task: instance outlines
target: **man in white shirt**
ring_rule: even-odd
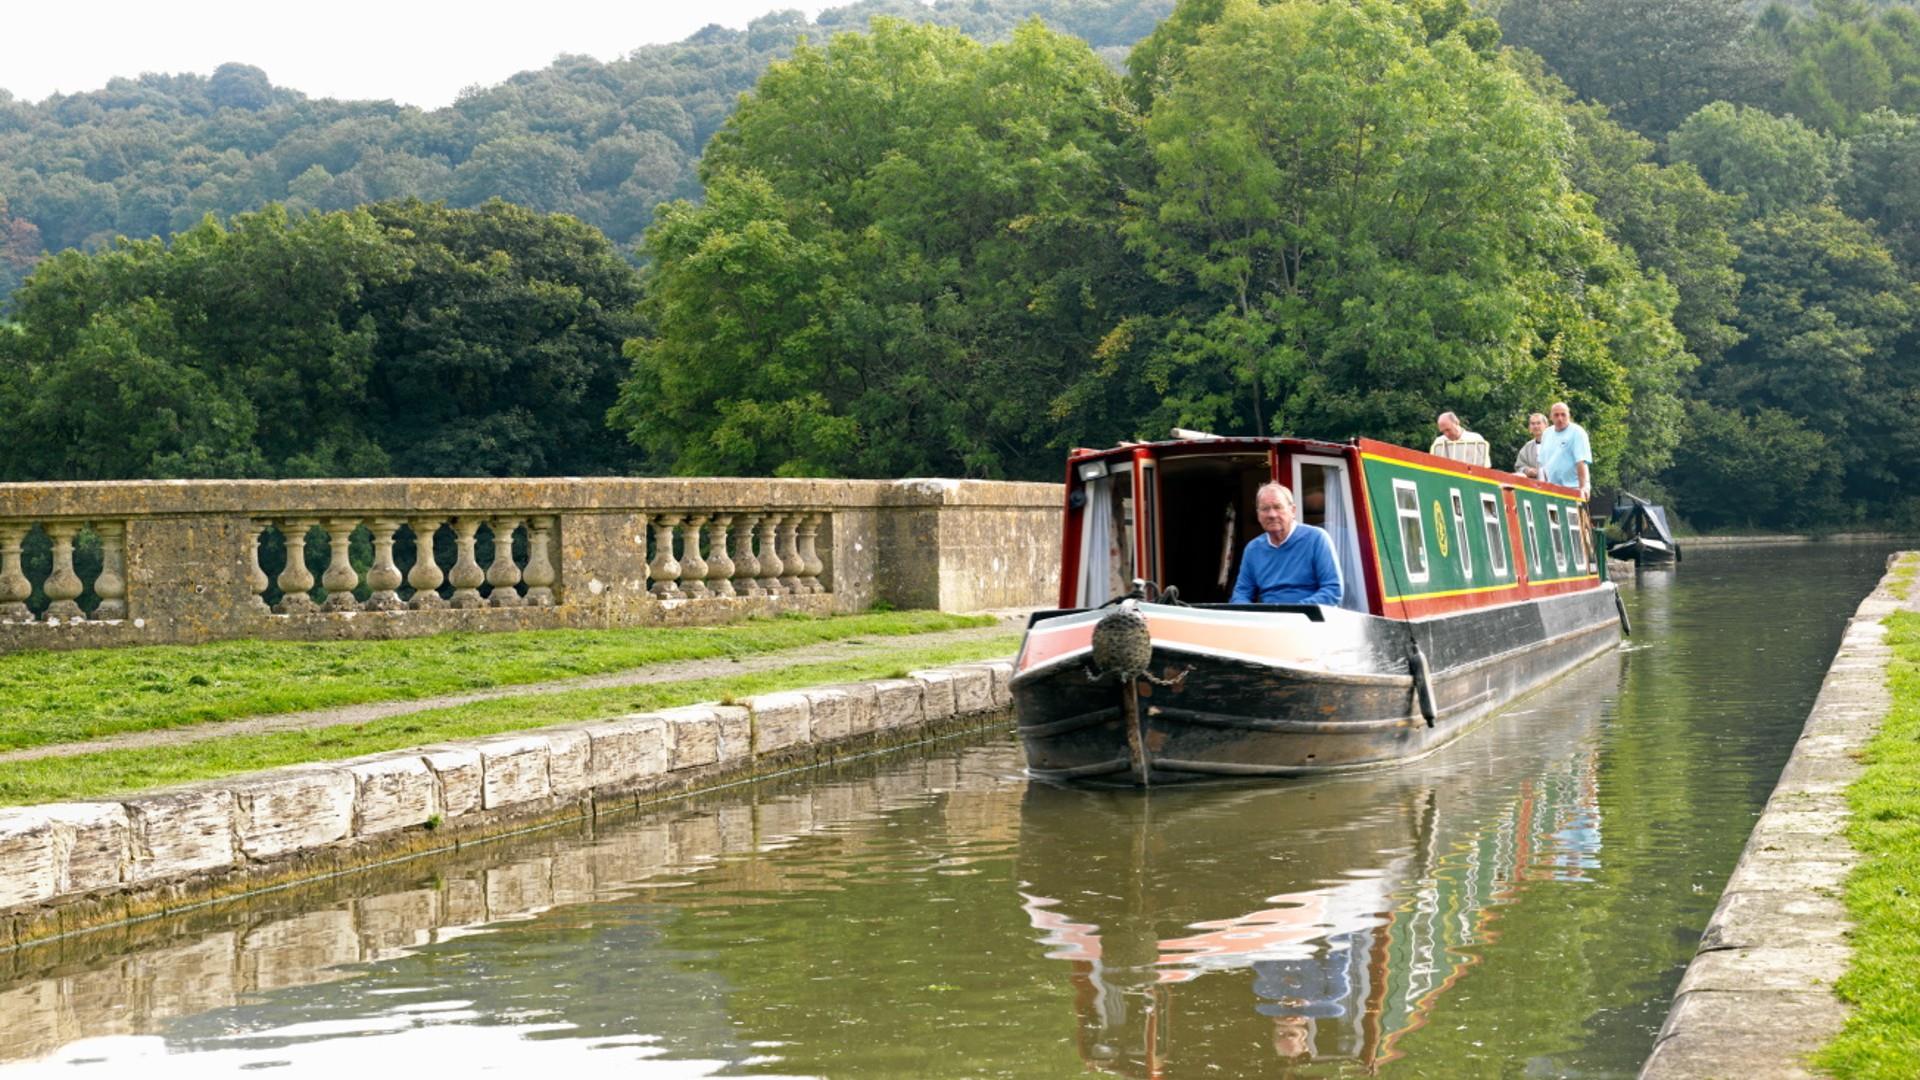
[[[1488,443],[1482,436],[1463,427],[1455,413],[1448,411],[1440,414],[1436,419],[1436,427],[1439,433],[1430,447],[1431,454],[1453,460],[1490,468],[1490,456]]]

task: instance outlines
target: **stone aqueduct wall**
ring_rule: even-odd
[[[0,485],[0,651],[256,638],[293,639],[401,637],[447,631],[712,623],[764,611],[850,612],[884,602],[895,607],[964,610],[1053,604],[1058,590],[1060,490],[1058,485],[946,480],[856,481],[741,479],[560,478],[110,482]],[[74,552],[80,541],[98,549],[98,570],[83,580]],[[30,577],[22,549],[38,542],[51,565]],[[325,569],[314,575],[303,553],[308,545],[325,545]],[[262,553],[287,555],[263,568]]]
[[[1011,705],[1010,661],[913,672],[909,677],[762,695],[738,703],[694,705],[611,719],[265,771],[94,802],[0,808],[0,952],[68,934],[426,852],[452,849],[472,840],[811,764],[1003,719]]]
[[[606,826],[591,819],[518,840],[508,852],[491,845],[368,871],[350,887],[321,884],[129,925],[123,933],[82,936],[0,953],[0,1064],[42,1057],[82,1036],[147,1034],[167,1019],[240,1004],[260,992],[351,978],[351,964],[393,960],[501,920],[531,918],[554,907],[622,895],[698,866],[750,889],[822,887],[809,873],[789,884],[778,851],[802,837],[819,836],[854,847],[894,809],[922,806],[926,791],[940,790],[947,829],[962,837],[1006,840],[1018,823],[1021,784],[953,757],[906,755],[865,774],[769,793],[745,791]]]

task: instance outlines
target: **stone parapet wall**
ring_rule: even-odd
[[[951,827],[979,831],[1019,817],[1020,780],[968,765],[962,756],[894,755],[877,768],[792,788],[715,795],[608,825],[590,818],[516,840],[509,851],[491,844],[363,872],[349,882],[319,883],[128,925],[113,933],[86,935],[0,953],[0,1065],[39,1059],[81,1038],[149,1034],[166,1020],[241,1004],[264,992],[353,978],[355,964],[391,961],[504,920],[531,918],[558,906],[590,903],[677,878],[691,868],[739,879],[743,889],[823,887],[803,865],[792,882],[776,876],[790,872],[774,852],[804,837],[844,838],[850,830],[869,829],[888,811],[923,806],[927,791],[940,791],[969,812]],[[595,843],[612,834],[619,842]]]
[[[236,638],[307,639],[401,637],[446,631],[713,623],[769,611],[851,612],[876,604],[955,611],[1053,604],[1057,594],[1061,491],[1058,485],[946,480],[861,481],[843,480],[557,478],[106,482],[63,484],[0,484],[0,650],[187,643]]]
[[[592,814],[597,806],[710,786],[991,721],[1010,708],[1011,663],[1002,661],[910,673],[910,677],[765,695],[729,705],[714,703],[256,773],[103,801],[0,809],[0,949],[339,871],[555,820]]]

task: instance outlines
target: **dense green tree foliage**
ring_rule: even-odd
[[[1736,233],[1742,253],[1737,265],[1746,280],[1738,323],[1746,339],[1699,373],[1707,403],[1756,419],[1777,411],[1784,419],[1767,421],[1779,441],[1790,435],[1786,419],[1824,442],[1818,482],[1789,488],[1796,504],[1779,509],[1796,523],[1852,520],[1920,496],[1920,476],[1912,466],[1920,454],[1920,432],[1911,421],[1920,402],[1920,365],[1914,365],[1912,334],[1920,314],[1920,287],[1903,275],[1891,255],[1866,226],[1827,204],[1758,218]],[[1696,441],[1703,455],[1725,454],[1704,437]]]
[[[1006,43],[986,48],[951,30],[880,20],[869,35],[841,35],[775,66],[714,140],[703,164],[707,201],[666,207],[647,239],[654,265],[646,308],[658,335],[633,342],[634,373],[614,419],[642,446],[679,471],[859,474],[1045,475],[1058,466],[1050,402],[1079,376],[1092,349],[1145,282],[1120,238],[1120,205],[1129,171],[1138,168],[1137,123],[1115,77],[1083,43],[1031,22]],[[1098,417],[1081,413],[1077,426],[1098,428]]]
[[[1834,180],[1842,159],[1837,141],[1789,116],[1775,116],[1756,108],[1716,101],[1688,118],[1667,140],[1672,158],[1693,165],[1718,191],[1743,196],[1748,215],[1759,216],[1816,205],[1832,195]]]
[[[543,215],[496,201],[471,212],[405,202],[330,213],[291,214],[279,206],[236,216],[228,227],[209,220],[171,240],[125,241],[95,255],[66,251],[43,262],[15,298],[16,329],[0,337],[0,410],[13,420],[0,455],[0,476],[9,479],[95,479],[152,476],[450,475],[603,472],[627,463],[619,444],[596,420],[613,399],[622,341],[636,332],[637,276],[600,233],[572,219]]]
[[[1858,0],[1820,0],[1809,14],[1796,16],[1779,7],[1767,11],[1759,21],[1760,41],[1772,52],[1771,65],[1786,75],[1778,97],[1778,108],[1829,131],[1848,135],[1857,129],[1863,117],[1877,110],[1890,108],[1910,114],[1920,110],[1920,14],[1910,4],[1896,4],[1877,11]]]
[[[1670,454],[1679,425],[1678,381],[1692,362],[1672,325],[1673,289],[1639,271],[1570,187],[1561,167],[1566,132],[1551,106],[1486,54],[1469,18],[1436,32],[1433,7],[1363,2],[1200,5],[1191,41],[1150,43],[1169,71],[1140,137],[1117,82],[1079,45],[1033,26],[989,50],[955,35],[888,23],[777,65],[716,138],[704,165],[708,202],[668,210],[648,238],[654,264],[647,309],[658,336],[634,342],[635,373],[615,418],[649,451],[681,470],[1047,475],[1062,445],[1194,425],[1227,432],[1300,431],[1423,440],[1437,409],[1453,406],[1517,441],[1525,413],[1560,395],[1572,399],[1595,436],[1605,474],[1625,454],[1656,469]]]
[[[1648,135],[1669,131],[1702,106],[1718,100],[1751,101],[1770,91],[1780,78],[1752,38],[1747,0],[1508,0],[1497,9],[1505,41],[1542,55],[1548,66],[1586,99],[1607,106],[1619,121]]]
[[[1158,97],[1147,129],[1157,173],[1132,236],[1159,276],[1191,299],[1135,337],[1142,371],[1164,402],[1149,421],[1242,431],[1307,431],[1334,436],[1364,433],[1424,442],[1435,412],[1450,405],[1493,433],[1515,432],[1528,410],[1565,394],[1594,434],[1603,471],[1626,449],[1626,413],[1638,389],[1651,408],[1688,365],[1669,321],[1672,291],[1640,275],[1575,198],[1561,169],[1565,127],[1519,78],[1483,58],[1459,35],[1434,39],[1417,15],[1389,3],[1230,5],[1180,64],[1186,74]],[[1659,459],[1672,445],[1649,425],[1636,457]]]

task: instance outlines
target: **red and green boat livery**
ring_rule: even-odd
[[[1427,754],[1496,709],[1617,644],[1625,618],[1576,491],[1372,440],[1337,443],[1304,439],[1206,437],[1074,452],[1069,457],[1060,607],[1032,617],[1013,681],[1016,715],[1031,771],[1042,777],[1151,784],[1214,776],[1291,775],[1380,765]],[[1251,512],[1258,487],[1273,480],[1289,485],[1302,521],[1324,528],[1332,539],[1345,589],[1340,605],[1229,604],[1242,550],[1261,531]]]

